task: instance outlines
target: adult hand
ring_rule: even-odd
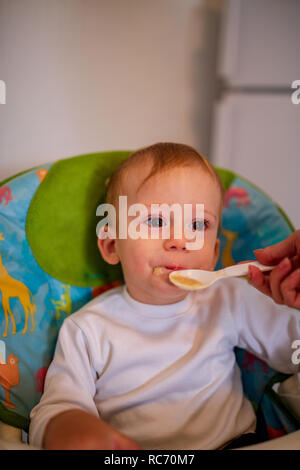
[[[263,293],[273,298],[274,301],[279,304],[284,304],[290,307],[300,309],[300,230],[297,230],[286,239],[274,245],[262,249],[254,250],[254,254],[259,262],[265,265],[278,265],[267,275],[261,272],[257,267],[249,266],[249,277],[253,286]]]

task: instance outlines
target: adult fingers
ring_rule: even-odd
[[[248,270],[249,276],[250,281],[253,286],[261,292],[271,297],[272,297],[272,291],[271,291],[269,278],[266,277],[260,270],[260,269],[254,266],[249,266]]]
[[[280,304],[284,304],[292,308],[300,309],[300,270],[299,268],[287,275],[283,273],[277,277],[278,284],[273,280],[273,288],[271,285],[271,280],[264,275],[259,269],[253,266],[249,266],[249,277],[252,285],[260,291],[274,299],[274,301]],[[280,293],[276,292],[274,285],[276,284],[280,286]],[[279,268],[279,266],[272,271],[272,272]],[[288,270],[288,265],[284,268]],[[280,277],[282,281],[280,283]]]
[[[283,282],[292,269],[292,263],[288,258],[284,258],[282,262],[271,271],[269,280],[270,288],[272,293],[272,297],[275,302],[279,304],[285,303],[282,289],[283,287]]]
[[[298,309],[300,309],[300,269],[298,268],[287,277],[282,283],[281,290],[284,302],[287,306]]]
[[[268,265],[272,265],[276,264],[286,257],[292,258],[290,257],[300,256],[300,230],[295,231],[297,232],[292,233],[289,237],[278,243],[267,247],[266,248],[254,250],[254,253],[258,261],[264,264]]]

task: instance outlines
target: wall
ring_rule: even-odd
[[[0,105],[0,180],[22,170],[67,156],[110,149],[132,149],[162,140],[171,140],[191,144],[209,157],[209,146],[212,103],[215,96],[215,64],[220,6],[220,1],[195,0],[0,0],[0,79],[6,82],[6,105]]]

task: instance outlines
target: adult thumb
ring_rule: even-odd
[[[254,253],[258,261],[264,264],[269,264],[271,265],[279,263],[283,258],[287,257],[291,258],[295,256],[300,253],[300,229],[284,240],[276,244],[266,247],[266,248],[254,250]]]

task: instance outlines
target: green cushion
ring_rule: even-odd
[[[121,274],[120,266],[109,266],[102,259],[99,253],[96,242],[96,208],[104,199],[105,188],[104,183],[118,165],[131,152],[108,152],[100,154],[85,155],[57,161],[49,170],[45,179],[34,195],[28,211],[26,222],[26,231],[29,243],[36,259],[39,264],[46,273],[55,278],[75,286],[89,287],[96,286],[103,281],[110,282],[120,278]]]

